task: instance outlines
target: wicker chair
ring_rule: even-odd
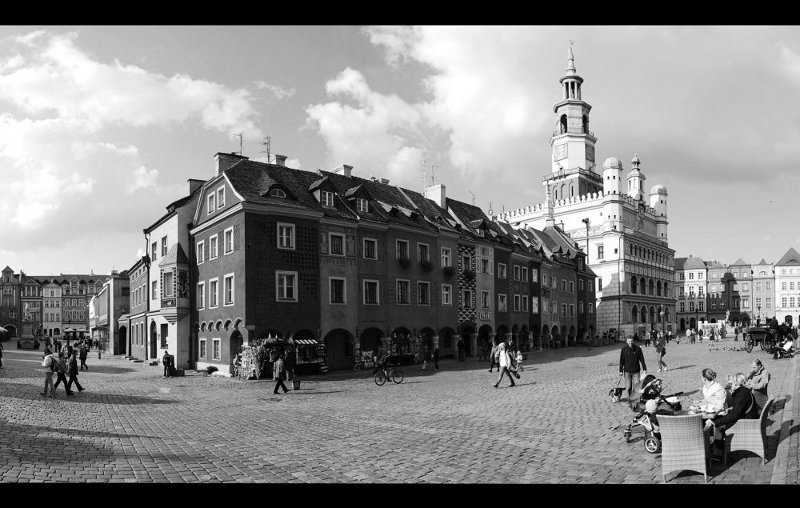
[[[762,410],[759,419],[741,419],[725,430],[726,462],[727,464],[727,454],[733,451],[750,451],[759,455],[762,459],[762,465],[766,464],[767,434],[766,436],[767,425],[766,421],[775,398],[770,397]]]
[[[662,444],[662,477],[665,484],[667,473],[686,470],[701,472],[704,476],[704,482],[708,480],[709,443],[704,430],[701,414],[696,415],[674,416],[658,415]]]

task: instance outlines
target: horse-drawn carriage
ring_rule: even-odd
[[[745,350],[750,353],[756,344],[760,345],[761,349],[766,351],[772,353],[775,346],[780,340],[784,336],[784,332],[779,328],[778,329],[762,326],[751,326],[744,333]]]

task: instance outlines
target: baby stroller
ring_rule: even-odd
[[[633,430],[641,427],[644,432],[644,449],[650,453],[658,453],[661,449],[661,438],[658,425],[657,415],[672,415],[677,411],[681,410],[681,405],[678,397],[684,393],[680,392],[670,395],[662,395],[663,387],[663,382],[649,374],[643,382],[642,394],[639,400],[637,414],[624,430],[624,435],[626,443],[630,442]]]
[[[774,359],[789,358],[793,357],[794,353],[792,348],[793,344],[793,339],[791,335],[784,335],[780,342],[773,346],[773,355]]]

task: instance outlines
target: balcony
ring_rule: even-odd
[[[574,135],[578,135],[585,134],[594,138],[595,138],[594,132],[590,131],[582,131],[584,130],[576,131],[572,131],[568,130],[567,132],[562,132],[559,130],[555,131],[554,130],[551,137],[555,137],[569,134]]]
[[[578,167],[577,168],[567,169],[563,169],[557,172],[552,173],[541,178],[543,182],[553,179],[564,178],[571,175],[575,174],[579,174],[595,180],[599,183],[602,183],[602,178],[596,172],[582,168]]]

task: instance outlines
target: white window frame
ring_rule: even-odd
[[[216,189],[216,203],[217,209],[220,209],[224,207],[226,203],[225,202],[225,187],[224,185]]]
[[[530,297],[530,301],[531,313],[533,314],[539,314],[539,298],[535,296]]]
[[[515,264],[514,266],[513,264],[513,276],[515,281],[519,281],[520,279],[520,272],[521,274],[520,266]]]
[[[364,305],[380,305],[380,281],[372,279],[364,279],[362,282],[362,301]],[[368,283],[375,283],[375,302],[367,302],[366,298],[367,294],[366,288]]]
[[[158,296],[158,280],[155,280],[151,282],[151,300],[157,300]]]
[[[463,307],[466,308],[474,309],[475,307],[472,302],[474,294],[474,291],[470,289],[465,289],[461,291],[463,303]],[[464,298],[468,294],[470,298]]]
[[[409,279],[396,279],[396,305],[411,305],[411,299],[410,290],[411,288]],[[401,293],[400,290],[400,283],[404,281],[407,285],[406,303],[401,302],[399,297]]]
[[[196,243],[196,249],[197,265],[202,265],[205,261],[205,255],[204,248],[205,244],[204,240],[201,240]]]
[[[347,279],[343,277],[329,277],[329,305],[347,305]],[[333,282],[334,280],[338,281],[342,281],[342,292],[343,302],[333,302]]]
[[[485,290],[481,290],[481,308],[486,309],[492,309],[491,304],[492,300],[491,295],[491,291]]]
[[[276,302],[287,303],[298,302],[299,294],[299,279],[298,272],[292,271],[276,270],[275,286],[276,290]],[[294,293],[293,298],[281,298],[279,281],[281,276],[288,276],[294,276],[293,293]]]
[[[514,294],[513,297],[514,305],[513,303],[513,308],[514,312],[520,312],[521,303],[521,299],[519,294]]]
[[[207,215],[209,215],[215,212],[216,210],[216,194],[217,193],[213,192],[207,195]]]
[[[430,306],[432,298],[431,291],[431,283],[428,281],[417,281],[417,305]],[[422,289],[424,286],[428,290],[426,291],[427,297],[427,303],[421,303],[421,295],[423,294]]]
[[[507,265],[503,263],[497,263],[497,277],[501,279],[507,279]]]
[[[400,239],[396,239],[396,259],[400,259],[402,257],[398,254],[400,254],[400,250],[399,248],[400,244],[405,244],[405,258],[409,258],[410,256],[409,247],[410,249],[409,241]]]
[[[221,338],[212,338],[212,360],[221,360]]]
[[[360,198],[356,198],[356,207],[358,212],[364,212],[368,213],[369,211],[369,203],[367,199],[358,197]]]
[[[276,226],[277,236],[277,248],[283,250],[295,250],[295,224],[289,223],[278,222]],[[282,238],[286,238],[286,236],[282,234],[282,228],[286,229],[291,233],[288,235],[289,241],[289,245],[285,246],[281,245]]]
[[[507,294],[502,293],[498,293],[497,295],[498,299],[497,310],[499,312],[507,312],[508,310],[508,305]]]
[[[362,240],[362,254],[364,259],[378,260],[378,240],[374,238],[364,237]],[[375,244],[374,245],[373,253],[374,251],[374,257],[367,257],[367,244],[370,243]]]
[[[206,359],[207,359],[208,355],[207,348],[207,339],[205,338],[201,338],[199,339],[199,343],[198,352],[199,358]]]
[[[161,256],[162,258],[166,256],[168,251],[168,237],[164,235],[161,239]]]
[[[208,280],[209,286],[209,295],[208,308],[210,309],[219,307],[219,278],[215,277]],[[211,283],[216,283],[216,291],[213,291],[212,288],[213,284]]]
[[[442,267],[448,267],[452,266],[452,252],[451,248],[441,247],[441,259]]]
[[[417,254],[418,262],[425,261],[430,261],[430,244],[426,243],[417,242]],[[426,259],[422,259],[421,254],[421,247],[424,246],[427,248],[427,254]]]
[[[320,189],[320,202],[323,206],[330,207],[334,207],[334,194],[333,192]],[[330,202],[328,203],[328,197],[330,197]]]
[[[232,225],[231,227],[227,228],[223,231],[223,255],[231,254],[234,250],[233,241],[234,243],[233,236],[233,231],[234,229]],[[230,250],[228,250],[228,238],[230,238]]]
[[[205,288],[205,281],[197,283],[198,288],[197,290],[200,297],[200,300],[198,304],[198,310],[201,310],[205,308],[206,301]]]
[[[219,256],[218,234],[214,234],[209,237],[209,260],[217,259]]]
[[[342,233],[329,232],[328,236],[328,249],[329,255],[333,256],[344,257],[346,254],[346,234]],[[333,245],[332,238],[335,237],[341,237],[341,253],[333,253]]]
[[[222,288],[223,298],[223,307],[227,307],[235,305],[235,273],[228,273],[223,276],[223,284]],[[228,279],[231,281],[230,301],[226,301],[227,297],[227,291],[225,285]]]
[[[452,306],[452,284],[442,284],[442,306]]]

